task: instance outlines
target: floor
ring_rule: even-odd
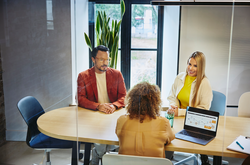
[[[0,165],[46,165],[46,158],[45,154],[43,150],[35,150],[31,148],[28,147],[25,142],[7,142],[7,143],[0,147]],[[71,163],[71,149],[63,149],[59,150],[52,150],[50,155],[51,163],[53,165],[70,165]],[[230,165],[241,165],[244,159],[223,157],[223,160],[228,160]],[[173,163],[186,157],[180,153],[175,152],[174,156]],[[83,160],[79,160],[79,165],[83,164]],[[192,161],[185,165],[192,165]],[[81,145],[81,150],[84,146],[85,145]]]

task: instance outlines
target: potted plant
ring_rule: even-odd
[[[121,11],[121,18],[119,22],[116,20],[112,20],[112,22],[111,26],[109,25],[110,17],[107,16],[105,11],[98,11],[98,15],[97,15],[95,28],[96,34],[96,45],[103,45],[109,48],[110,52],[109,57],[110,55],[111,60],[110,67],[115,68],[116,70],[117,64],[118,49],[119,43],[119,38],[120,28],[123,16],[125,12],[125,5],[124,0],[122,0],[120,1]],[[92,47],[91,42],[87,34],[85,33],[84,32],[85,41],[88,46],[92,52]]]

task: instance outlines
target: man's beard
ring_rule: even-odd
[[[106,69],[102,70],[101,67],[109,67],[107,65],[103,65],[99,68],[98,69],[99,71],[104,72],[106,71]]]

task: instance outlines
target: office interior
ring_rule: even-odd
[[[238,116],[238,102],[241,95],[246,92],[250,91],[249,75],[250,65],[249,47],[250,39],[250,13],[249,6],[239,6],[235,5],[221,6],[212,5],[204,6],[161,6],[151,5],[149,0],[125,0],[126,9],[121,28],[118,65],[117,69],[122,72],[126,86],[128,90],[141,81],[148,81],[160,87],[164,107],[168,106],[167,96],[177,74],[185,71],[188,57],[195,51],[202,51],[206,57],[206,75],[210,82],[212,89],[226,95],[226,105],[225,116]],[[0,85],[1,89],[0,128],[0,148],[9,145],[13,149],[18,142],[23,142],[17,149],[28,147],[25,143],[27,130],[27,126],[16,106],[18,101],[25,96],[34,96],[40,103],[46,112],[59,108],[77,105],[76,96],[77,85],[76,83],[78,74],[92,66],[90,59],[89,49],[84,40],[84,33],[91,34],[95,20],[96,6],[101,5],[119,5],[120,0],[43,0],[37,1],[1,0],[0,19],[0,28],[1,78]],[[30,158],[36,155],[37,160],[33,160],[35,164],[39,164],[44,158],[44,152],[29,150]],[[66,154],[62,151],[55,151],[58,155],[53,157],[68,157],[67,162],[61,164],[70,164],[71,152],[66,150]],[[143,9],[143,14],[136,12],[136,8]],[[6,159],[1,156],[0,164],[5,163]],[[7,154],[6,150],[2,150],[0,155]],[[13,160],[8,160],[8,164],[15,164]],[[76,122],[81,119],[76,116]],[[223,160],[228,158],[221,156]]]

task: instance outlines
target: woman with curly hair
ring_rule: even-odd
[[[127,114],[119,117],[117,121],[116,132],[119,139],[119,143],[120,147],[119,150],[119,154],[131,155],[146,156],[157,157],[161,157],[165,158],[165,145],[170,143],[175,137],[174,133],[171,129],[169,121],[164,117],[160,116],[161,105],[160,90],[157,85],[152,85],[146,82],[142,82],[134,86],[128,93],[125,98],[125,102],[126,106]]]

